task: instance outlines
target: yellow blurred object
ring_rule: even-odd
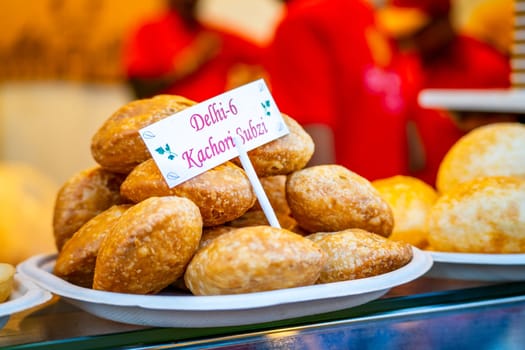
[[[472,130],[457,141],[446,154],[438,170],[436,184],[437,190],[441,193],[448,192],[458,185],[476,178],[488,176],[514,176],[525,178],[525,125],[518,123],[493,123]]]
[[[403,241],[419,248],[424,248],[427,244],[427,229],[426,222],[431,209],[438,197],[437,193],[434,188],[422,181],[413,177],[399,175],[383,179],[373,181],[372,185],[377,189],[381,196],[391,206],[394,216],[394,228],[392,233],[388,238],[397,241]]]
[[[386,6],[377,10],[376,17],[379,27],[387,34],[394,38],[400,38],[412,34],[421,28],[429,22],[430,18],[424,11],[416,8],[406,8],[390,6]]]
[[[465,25],[461,28],[461,32],[472,36],[493,46],[505,54],[509,54],[513,40],[514,18],[514,0],[484,0],[475,6],[470,12],[465,21]]]
[[[386,37],[385,38],[384,32],[379,31],[373,28],[368,28],[365,32],[365,38],[367,42],[371,52],[374,62],[380,67],[384,67],[388,66],[391,62],[392,58],[392,53]]]
[[[52,230],[52,215],[57,187],[54,183],[41,173],[26,164],[12,164],[0,163],[0,261],[14,265],[37,253],[48,253],[56,251]]]
[[[13,288],[13,282],[15,271],[15,267],[10,264],[4,263],[0,263],[0,303],[6,301],[9,297]]]

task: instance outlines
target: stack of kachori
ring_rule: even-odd
[[[64,184],[57,195],[53,223],[58,254],[54,270],[56,275],[74,284],[99,290],[138,294],[155,294],[167,288],[182,287],[197,295],[214,295],[257,292],[369,277],[392,271],[409,263],[412,258],[412,247],[407,243],[388,239],[394,227],[394,217],[391,207],[369,181],[348,169],[335,164],[312,166],[307,165],[314,152],[314,144],[311,138],[293,118],[283,114],[283,120],[291,133],[247,152],[282,227],[272,227],[268,223],[254,193],[250,181],[237,158],[202,173],[176,186],[169,188],[139,135],[139,129],[196,104],[182,96],[162,95],[148,99],[133,101],[117,110],[93,136],[91,150],[96,167],[80,171]]]

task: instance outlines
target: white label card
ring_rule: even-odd
[[[260,79],[229,91],[183,110],[140,130],[140,134],[142,138],[170,188],[175,186],[195,176],[238,156],[238,151],[235,145],[234,139],[239,140],[246,151],[253,149],[289,133],[289,132],[264,80]]]

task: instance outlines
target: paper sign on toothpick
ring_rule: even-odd
[[[261,79],[229,91],[188,108],[144,128],[139,131],[141,136],[167,183],[170,188],[225,162],[240,155],[233,139],[242,143],[242,148],[248,151],[290,133],[263,79]]]

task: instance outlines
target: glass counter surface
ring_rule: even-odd
[[[417,349],[525,349],[525,282],[497,283],[436,279],[424,277],[394,288],[383,297],[360,306],[328,313],[260,324],[229,327],[205,328],[154,328],[118,323],[91,315],[55,297],[45,305],[13,315],[0,332],[0,347],[8,349],[119,349],[166,349],[177,348],[200,349],[212,348],[225,349]]]

